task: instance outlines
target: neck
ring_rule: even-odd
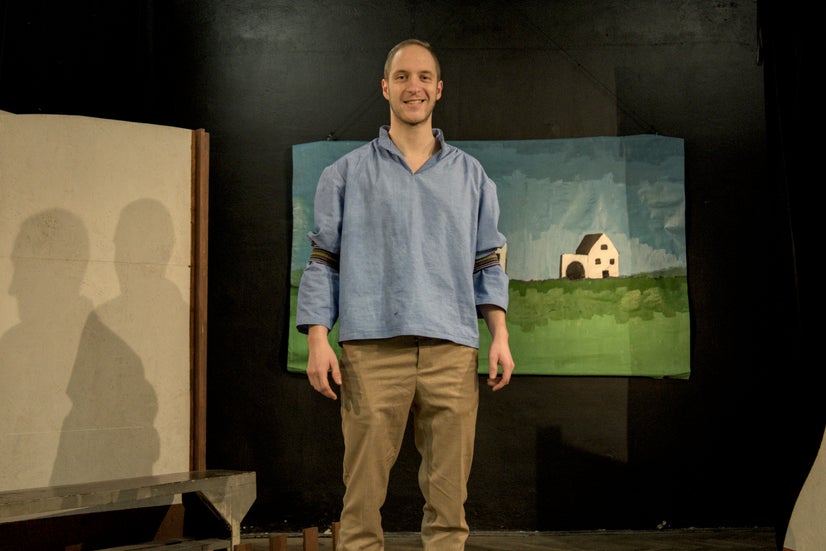
[[[422,157],[429,158],[437,150],[438,142],[433,134],[432,126],[429,122],[413,125],[402,123],[393,124],[391,120],[391,125],[389,131],[390,136],[394,143],[407,160],[412,157],[420,158]]]

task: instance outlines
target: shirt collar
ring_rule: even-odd
[[[378,141],[381,147],[397,155],[401,156],[400,152],[392,140],[389,135],[389,125],[382,125],[380,129]],[[440,147],[435,156],[440,157],[446,152],[447,147],[442,130],[438,128],[433,128],[432,131],[434,136],[440,143]]]

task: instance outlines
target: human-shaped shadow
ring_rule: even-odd
[[[164,437],[184,448],[182,454],[188,459],[189,385],[188,309],[177,286],[165,277],[174,243],[174,231],[170,214],[160,202],[150,199],[141,199],[131,203],[122,210],[115,236],[115,268],[120,286],[120,295],[101,305],[89,316],[68,391],[74,407],[64,423],[61,443],[52,478],[53,485],[69,482],[78,462],[88,464],[84,472],[92,480],[153,474],[153,467],[160,458],[164,443],[156,426],[158,415],[175,420]],[[169,327],[184,327],[184,339],[180,342],[180,332]],[[97,397],[91,402],[84,398],[91,395]]]
[[[14,241],[11,256],[13,273],[7,292],[16,299],[19,322],[8,329],[0,338],[0,481],[3,490],[47,485],[49,479],[62,421],[71,406],[65,392],[86,318],[92,309],[92,302],[81,294],[82,281],[87,270],[90,246],[87,230],[79,217],[64,209],[55,208],[42,211],[25,219]]]
[[[115,265],[121,295],[95,309],[101,320],[125,340],[141,359],[147,379],[152,383],[157,397],[158,410],[155,424],[158,429],[160,454],[154,467],[165,472],[189,470],[190,414],[190,314],[189,301],[183,298],[181,288],[188,289],[190,284],[190,256],[187,249],[174,261],[175,229],[172,216],[165,205],[156,199],[144,198],[128,203],[121,212],[115,236]]]

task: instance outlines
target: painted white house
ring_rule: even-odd
[[[560,278],[574,279],[599,279],[619,276],[619,266],[618,251],[606,234],[602,233],[585,234],[575,253],[562,253],[560,264]]]

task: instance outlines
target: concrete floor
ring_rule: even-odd
[[[541,532],[488,532],[472,533],[466,545],[466,551],[704,551],[777,551],[774,528],[721,528],[717,529],[694,529],[651,531]],[[414,533],[387,533],[385,537],[385,551],[422,551],[419,535]],[[270,551],[270,534],[244,536],[241,544],[251,544],[251,551]],[[303,534],[287,534],[287,551],[314,551],[311,545],[305,549]],[[318,535],[317,550],[333,551],[333,542],[330,533]]]

